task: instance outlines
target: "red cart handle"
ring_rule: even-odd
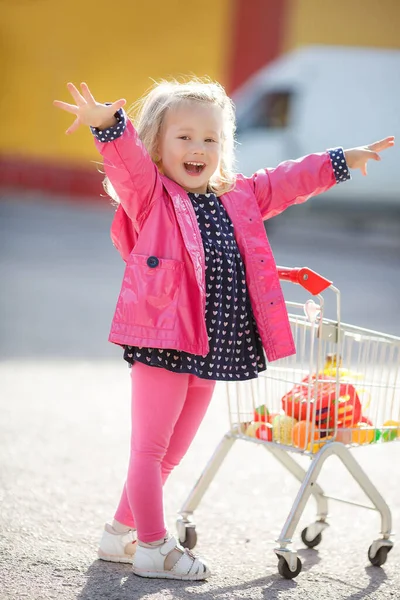
[[[277,267],[279,278],[282,280],[289,281],[293,283],[301,285],[305,289],[313,295],[319,294],[328,288],[333,282],[323,277],[317,273],[306,267],[300,268],[291,268],[281,267]]]

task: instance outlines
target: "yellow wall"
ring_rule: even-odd
[[[126,97],[129,107],[151,84],[151,79],[186,74],[206,75],[225,83],[231,50],[230,45],[234,43],[234,10],[237,0],[203,0],[199,3],[185,0],[69,0],[60,3],[56,0],[2,0],[0,28],[3,93],[0,98],[3,121],[0,130],[0,153],[69,160],[98,159],[91,137],[85,127],[70,137],[63,134],[72,120],[71,116],[52,107],[53,98],[70,100],[64,84],[70,80],[77,84],[83,80],[87,81],[99,102]],[[313,43],[400,48],[400,0],[337,0],[330,2],[319,0],[289,0],[283,50]]]
[[[199,3],[185,0],[68,0],[62,3],[55,0],[6,0],[1,3],[1,51],[4,68],[2,74],[4,92],[0,100],[2,123],[0,130],[0,152],[10,154],[14,153],[64,159],[97,158],[91,137],[84,128],[70,137],[63,134],[74,117],[52,107],[52,99],[70,100],[64,84],[70,80],[76,84],[86,80],[99,102],[125,97],[130,105],[152,84],[151,79],[182,74],[208,75],[223,82],[227,48],[224,31],[229,31],[228,13],[231,0],[203,0]]]
[[[385,48],[400,48],[400,0],[336,0],[332,1],[318,0],[289,0],[288,21],[284,43],[285,50],[290,50],[296,47],[311,44],[362,46]]]

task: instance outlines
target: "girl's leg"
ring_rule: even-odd
[[[125,482],[123,489],[120,501],[114,517],[114,521],[113,526],[124,525],[126,526],[126,528],[136,529],[136,524],[129,503],[126,486]]]
[[[161,464],[162,478],[163,485],[173,469],[178,465],[185,455],[189,448],[196,434],[209,406],[215,387],[215,381],[202,379],[190,374],[187,396],[182,411],[176,424],[169,444],[167,452]]]
[[[176,423],[169,444],[168,449],[161,463],[161,477],[163,485],[175,466],[177,466],[185,455],[204,417],[211,400],[215,385],[215,381],[205,380],[190,375],[189,380],[187,394],[182,410]],[[136,528],[136,524],[131,511],[127,493],[127,487],[125,483],[120,503],[115,515],[115,520],[131,528]]]
[[[127,479],[125,500],[129,500],[127,504],[123,502],[124,496],[115,516],[118,522],[128,524],[129,517],[133,525],[132,513],[134,513],[139,539],[144,542],[160,540],[166,533],[164,522],[162,488],[161,463],[166,453],[175,426],[186,400],[190,375],[173,373],[161,368],[150,367],[141,363],[137,363],[131,368],[132,386],[132,426],[131,453]]]

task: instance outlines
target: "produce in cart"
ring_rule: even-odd
[[[274,419],[272,426],[273,428],[273,440],[282,444],[288,445],[292,445],[292,433],[295,426],[298,420],[290,416],[284,415],[277,415]]]
[[[292,435],[292,439],[293,445],[297,447],[306,449],[312,441],[317,441],[320,437],[320,432],[316,429],[314,424],[310,421],[303,421],[305,420],[297,422],[293,428]]]
[[[257,422],[252,422],[247,428],[244,435],[266,441],[272,441],[273,437],[272,430],[272,425],[264,422],[259,421]]]
[[[337,397],[336,379],[322,374],[317,377],[315,374],[305,377],[301,383],[294,386],[282,399],[282,407],[284,412],[297,420],[314,421],[320,429],[333,429],[335,424],[339,427],[351,427],[358,423],[361,417],[361,403],[355,387],[349,383],[339,383],[339,397]],[[335,422],[335,403],[339,404],[337,425]]]

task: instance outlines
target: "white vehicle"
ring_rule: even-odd
[[[309,46],[284,55],[249,79],[233,96],[236,106],[238,129],[237,170],[248,175],[263,167],[273,167],[283,161],[337,146],[348,148],[370,143],[391,135],[396,135],[400,143],[400,51],[394,50],[345,47]],[[361,204],[366,208],[392,207],[400,210],[400,150],[396,146],[382,154],[382,163],[368,162],[368,178],[356,172],[351,183],[337,186],[327,193],[351,205]]]

